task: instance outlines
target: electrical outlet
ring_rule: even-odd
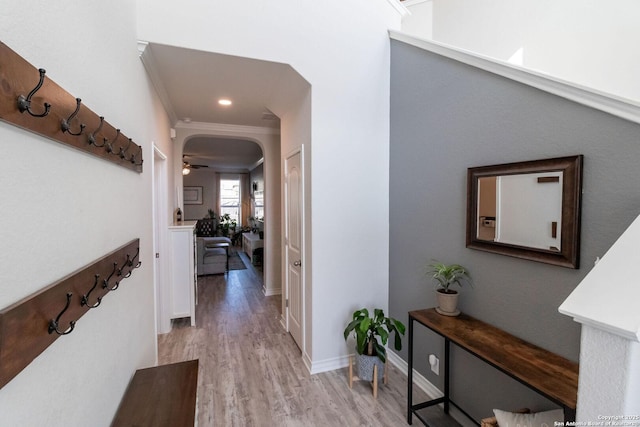
[[[429,363],[431,367],[432,372],[433,372],[437,375],[439,375],[439,360],[434,354],[430,354],[432,355],[429,355]]]

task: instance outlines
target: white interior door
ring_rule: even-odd
[[[301,148],[288,156],[285,160],[285,240],[286,262],[286,297],[288,302],[287,321],[289,331],[298,346],[303,350],[304,310],[303,302],[304,296],[303,252],[304,244],[304,239],[302,223],[304,216],[304,203],[302,157],[303,153]]]

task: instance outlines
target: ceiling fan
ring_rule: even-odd
[[[191,164],[188,162],[184,160],[187,155],[183,155],[183,169],[182,171],[183,175],[187,175],[189,174],[191,169],[209,168],[209,166],[208,165],[196,164]]]

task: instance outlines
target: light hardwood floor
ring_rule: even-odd
[[[262,292],[262,279],[259,272],[250,267],[246,270],[232,271],[225,275],[199,277],[199,299],[196,311],[197,327],[190,327],[188,320],[175,321],[171,333],[159,336],[159,363],[163,364],[195,359],[199,359],[197,426],[263,426],[268,427],[291,426],[406,426],[406,377],[390,364],[389,384],[379,386],[378,399],[374,401],[370,384],[356,380],[352,390],[348,387],[347,368],[311,376],[302,362],[300,351],[289,334],[280,325],[280,296],[265,297]],[[424,400],[425,395],[414,387],[414,399]],[[414,425],[421,425],[420,420],[414,419]]]

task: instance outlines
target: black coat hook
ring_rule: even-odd
[[[69,325],[70,325],[68,329],[64,331],[61,331],[58,329],[59,325],[59,321],[62,315],[66,312],[69,307],[72,295],[74,295],[70,292],[66,294],[67,301],[64,308],[58,315],[54,321],[54,319],[50,320],[48,330],[49,334],[55,332],[59,335],[66,335],[72,332],[75,326],[75,321],[71,321]]]
[[[104,139],[104,143],[105,149],[107,153],[112,153],[113,151],[113,145],[116,141],[120,135],[120,129],[116,129],[116,135],[112,142],[108,142],[108,141],[105,137]]]
[[[103,142],[102,145],[97,145],[95,136],[101,129],[103,125],[104,121],[104,117],[100,115],[99,120],[100,118],[100,123],[97,129],[92,133],[88,136],[88,143],[95,146],[99,148],[104,146],[106,142],[106,137]]]
[[[97,298],[97,302],[93,305],[88,305],[89,296],[95,289],[97,286],[100,275],[96,273],[95,277],[95,281],[93,286],[89,291],[87,294],[83,295],[81,301],[81,305],[85,305],[89,308],[95,308],[99,306],[102,298],[100,297]]]
[[[125,148],[121,147],[120,150],[120,152],[118,154],[121,159],[125,159],[126,155],[126,152],[132,144],[132,139],[130,138],[128,138],[128,143],[126,147]]]
[[[138,146],[138,151],[136,154],[132,154],[130,158],[130,162],[135,165],[137,162],[136,160],[139,155],[141,156],[142,152],[142,146]]]
[[[123,271],[125,267],[131,267],[133,264],[129,254],[126,255],[126,260],[121,269],[118,270],[118,276],[122,276]],[[132,270],[129,270],[125,276],[123,276],[123,278],[127,278],[131,276],[132,272]]]
[[[67,132],[71,135],[78,136],[82,134],[85,128],[85,124],[80,124],[80,128],[79,132],[75,133],[70,130],[70,123],[73,118],[78,114],[81,104],[81,98],[76,98],[77,105],[75,110],[67,119],[63,119],[61,123],[61,129],[63,133]]]
[[[133,264],[138,256],[139,256],[140,249],[138,246],[136,254],[134,256],[131,261],[131,265],[133,266],[133,269],[139,268],[141,265],[142,264],[141,261],[138,261],[134,266]]]
[[[45,111],[40,114],[34,114],[31,110],[31,100],[35,93],[40,89],[43,84],[45,76],[46,70],[41,68],[39,70],[40,78],[38,83],[34,89],[28,94],[26,98],[22,95],[19,96],[17,101],[20,112],[23,113],[26,111],[33,117],[43,117],[49,114],[51,104],[44,102]]]
[[[110,291],[116,290],[117,289],[119,285],[119,281],[116,281],[114,286],[111,288],[108,287],[109,282],[112,276],[118,271],[117,268],[118,263],[114,261],[113,265],[113,269],[111,273],[108,277],[107,279],[103,280],[103,285],[101,286],[105,289],[107,289]]]

